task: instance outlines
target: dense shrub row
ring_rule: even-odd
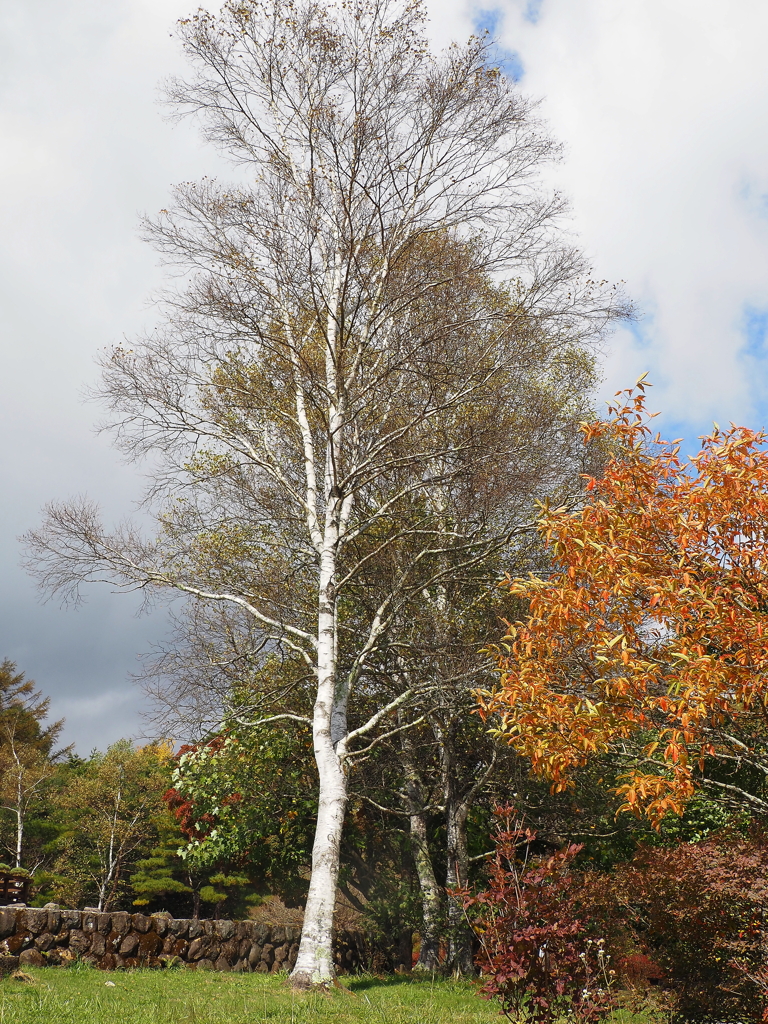
[[[617,985],[662,985],[674,1000],[673,1019],[682,1022],[765,1022],[768,1018],[768,939],[765,916],[768,887],[768,836],[756,826],[745,834],[729,830],[697,843],[683,843],[671,848],[645,846],[631,860],[608,871],[577,868],[578,845],[553,853],[535,854],[536,838],[505,810],[499,812],[495,854],[486,890],[477,895],[465,894],[465,905],[473,920],[478,943],[477,964],[485,978],[485,994],[497,998],[513,1020],[524,1017],[536,1023],[556,1020],[566,1011],[574,1020],[587,1022],[603,1019],[612,1008]]]

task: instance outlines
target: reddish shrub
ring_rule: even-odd
[[[633,953],[618,959],[617,966],[620,976],[633,986],[644,987],[654,984],[658,984],[664,981],[666,977],[665,970],[643,953]]]
[[[618,871],[614,881],[617,913],[623,914],[645,953],[661,967],[676,992],[679,1020],[761,1022],[768,1018],[768,946],[763,931],[764,909],[768,900],[768,845],[764,833],[756,831],[749,836],[731,833],[670,849],[646,849],[637,856],[632,864]]]
[[[533,1024],[545,1024],[565,1015],[579,1022],[594,1022],[607,1015],[613,1004],[609,983],[608,959],[603,940],[590,934],[591,928],[579,915],[580,879],[571,870],[572,861],[582,847],[577,846],[546,856],[531,856],[535,835],[513,822],[513,811],[502,807],[497,811],[496,854],[489,871],[489,889],[474,896],[464,893],[464,904],[472,917],[480,948],[475,962],[485,979],[483,994],[500,1000],[503,1012],[513,1020],[522,1015]]]

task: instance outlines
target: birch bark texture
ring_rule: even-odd
[[[146,225],[148,238],[179,275],[179,286],[164,297],[165,318],[147,335],[104,358],[102,388],[117,446],[130,458],[150,460],[148,501],[157,511],[157,535],[149,540],[131,523],[106,532],[94,503],[84,500],[48,506],[43,527],[29,535],[30,564],[45,590],[78,600],[82,582],[100,580],[150,595],[175,590],[207,604],[228,603],[250,617],[266,651],[283,650],[303,660],[315,684],[311,721],[319,781],[319,808],[303,934],[292,981],[298,985],[323,984],[333,979],[332,928],[350,758],[379,736],[414,692],[406,690],[350,725],[356,692],[400,611],[446,570],[501,542],[480,509],[461,523],[434,527],[443,497],[470,465],[491,475],[515,471],[516,455],[505,438],[523,378],[529,388],[531,359],[538,359],[542,402],[557,382],[584,374],[585,348],[620,310],[616,297],[590,281],[582,257],[557,233],[564,202],[539,184],[540,167],[559,152],[535,116],[534,106],[494,65],[490,41],[475,37],[434,56],[424,36],[425,10],[419,0],[355,0],[336,6],[315,0],[230,0],[217,16],[203,11],[179,23],[179,36],[193,68],[189,80],[168,83],[175,114],[196,116],[205,137],[239,164],[234,185],[210,180],[179,185],[169,208]],[[344,600],[397,545],[409,553],[391,586],[365,615],[351,612]]]

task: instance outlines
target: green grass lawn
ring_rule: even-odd
[[[186,971],[141,971],[105,973],[86,966],[29,970],[31,983],[7,978],[0,981],[0,1024],[266,1024],[420,1024],[488,1024],[503,1021],[495,1005],[480,998],[473,983],[403,978],[346,977],[329,993],[294,993],[280,976],[222,974]],[[624,1012],[615,1017],[616,1024],[650,1024],[650,1018]]]

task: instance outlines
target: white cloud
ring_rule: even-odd
[[[543,99],[541,109],[556,136],[566,144],[566,157],[555,178],[572,200],[575,225],[600,277],[627,281],[627,288],[646,315],[639,325],[640,346],[629,331],[618,334],[607,364],[607,391],[629,384],[646,369],[657,383],[653,404],[664,410],[665,418],[694,432],[712,418],[761,426],[768,418],[768,407],[763,404],[764,361],[744,358],[746,312],[768,308],[768,136],[765,126],[768,103],[768,65],[763,48],[768,34],[768,6],[760,0],[622,0],[543,0],[535,24],[526,16],[529,0],[506,0],[493,6],[502,12],[501,42],[520,56],[524,70],[522,87]]]

